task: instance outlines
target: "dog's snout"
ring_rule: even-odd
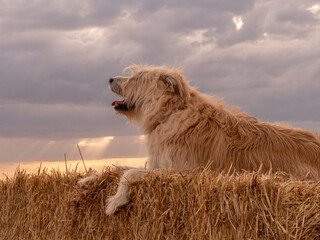
[[[114,78],[110,78],[109,81],[110,85],[113,81],[114,83]]]

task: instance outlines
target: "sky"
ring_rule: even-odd
[[[145,158],[144,138],[135,126],[129,125],[124,117],[115,114],[110,104],[117,98],[109,91],[107,82],[110,77],[120,75],[126,66],[136,63],[173,66],[183,69],[183,74],[191,86],[196,86],[200,92],[216,96],[231,106],[236,106],[263,121],[278,122],[312,131],[320,131],[320,1],[312,0],[233,0],[167,1],[145,0],[141,1],[91,0],[0,0],[0,163],[7,164],[53,161],[63,161],[65,153],[69,161],[80,159],[76,143],[80,146],[84,158],[88,160],[138,158]]]

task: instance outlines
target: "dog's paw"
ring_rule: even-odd
[[[82,178],[78,180],[77,184],[81,187],[92,184],[93,183],[94,183],[97,178],[97,176],[93,175],[91,176]]]
[[[117,197],[116,195],[114,196],[113,196],[108,199],[108,203],[106,211],[105,211],[108,216],[110,216],[114,214],[116,212],[118,208],[128,203],[129,201],[126,196]]]

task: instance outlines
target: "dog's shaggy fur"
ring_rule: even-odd
[[[229,110],[218,100],[200,93],[189,85],[179,71],[173,68],[161,67],[154,67],[143,65],[134,65],[127,68],[132,74],[128,77],[117,77],[110,79],[110,87],[113,92],[122,97],[124,101],[115,101],[113,104],[117,113],[127,116],[130,122],[138,123],[140,129],[147,139],[148,160],[147,165],[148,169],[167,168],[177,170],[186,170],[201,167],[206,167],[218,172],[230,170],[239,172],[244,170],[249,171],[255,171],[259,169],[264,172],[273,171],[282,171],[298,178],[305,178],[318,180],[320,176],[320,138],[305,130],[293,128],[262,122],[251,116],[234,109]],[[132,169],[126,171],[119,186],[117,194],[109,199],[107,214],[113,214],[117,207],[127,203],[127,197],[128,185],[124,182],[137,180],[147,171],[140,169]],[[82,179],[79,184],[86,184],[89,180]]]

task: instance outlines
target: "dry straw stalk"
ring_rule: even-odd
[[[78,187],[76,183],[81,174],[74,171],[63,173],[56,171],[48,172],[44,170],[39,174],[28,175],[23,171],[17,171],[14,177],[0,182],[0,239],[320,239],[320,186],[316,183],[286,179],[278,174],[263,175],[255,173],[246,173],[230,176],[207,171],[201,172],[171,172],[165,171],[151,172],[140,181],[131,185],[130,197],[131,202],[112,217],[108,217],[104,214],[107,197],[115,193],[121,170],[111,171],[107,170],[94,184],[85,189]]]

